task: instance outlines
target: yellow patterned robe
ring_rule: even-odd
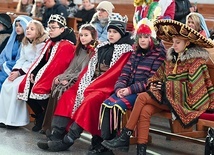
[[[161,91],[155,91],[149,90],[149,94],[157,101],[162,104],[167,104],[171,110],[184,127],[188,127],[194,124],[202,113],[208,110],[214,110],[214,89],[206,64],[209,54],[206,50],[198,47],[194,47],[187,50],[180,58],[177,62],[177,67],[176,74],[171,73],[175,67],[175,62],[173,63],[172,49],[169,49],[167,55],[167,59],[163,65],[159,68],[155,75],[148,80],[148,84],[155,81],[162,81],[163,83]]]

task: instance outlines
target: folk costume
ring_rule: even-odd
[[[115,43],[110,43],[109,41],[99,44],[96,49],[94,56],[90,60],[88,66],[80,75],[76,83],[62,95],[58,103],[52,123],[52,136],[58,140],[50,139],[49,138],[48,142],[41,142],[37,144],[39,148],[46,149],[53,151],[60,151],[67,150],[74,142],[78,137],[79,139],[81,133],[85,130],[89,132],[93,135],[100,135],[100,130],[98,129],[99,111],[101,105],[103,101],[112,94],[114,90],[114,86],[117,79],[120,74],[122,68],[128,60],[133,50],[132,46],[133,42],[131,38],[131,34],[126,31],[127,16],[123,17],[118,14],[114,14],[116,15],[111,16],[110,21],[111,21],[108,27],[117,30],[121,34],[121,38]],[[61,139],[66,127],[71,120],[73,122],[70,128],[68,133]]]
[[[147,84],[147,80],[156,72],[165,59],[165,49],[162,44],[157,41],[154,34],[152,36],[152,29],[154,32],[154,27],[152,22],[147,19],[143,19],[139,24],[138,28],[136,31],[136,43],[138,47],[135,52],[134,51],[126,64],[122,70],[120,75],[114,87],[115,92],[108,98],[104,101],[102,105],[100,117],[101,135],[103,139],[110,139],[114,138],[114,134],[122,128],[122,120],[123,114],[125,114],[127,109],[132,109],[133,106],[137,97],[137,94],[146,91]],[[151,41],[149,49],[143,49],[139,46],[138,39],[139,35],[150,35]],[[121,98],[117,96],[117,92],[123,88],[129,88],[130,95]],[[150,22],[150,27],[149,25]]]
[[[169,49],[168,54],[167,60],[163,66],[159,69],[156,75],[149,79],[149,82],[158,81],[162,81],[166,84],[163,89],[165,96],[160,98],[160,94],[150,91],[158,102],[166,103],[175,115],[177,119],[179,119],[181,123],[184,127],[188,127],[195,123],[200,115],[207,110],[214,108],[214,90],[213,85],[210,79],[209,73],[207,69],[206,62],[208,60],[209,54],[203,47],[210,48],[213,46],[212,42],[207,41],[206,39],[194,31],[195,34],[188,37],[191,39],[190,37],[197,37],[198,42],[190,40],[200,46],[191,47],[184,53],[180,57],[176,59],[172,49]],[[190,31],[189,27],[180,27],[181,23],[167,20],[166,23],[169,29],[176,28],[177,32],[187,29],[187,33]],[[164,30],[162,33],[161,30],[157,32],[160,38],[164,40],[164,35],[173,35],[173,32],[169,31],[167,34]],[[156,28],[161,28],[163,31],[164,27],[161,25],[165,22],[161,21],[156,23]],[[173,68],[177,69],[175,73],[173,73]],[[184,81],[188,81],[182,84],[178,84]],[[183,77],[181,82],[179,77]],[[162,73],[165,73],[164,77]],[[172,94],[178,94],[175,96]],[[200,42],[200,40],[204,40]]]
[[[35,129],[40,131],[43,120],[49,96],[50,96],[52,84],[53,79],[60,74],[62,74],[68,67],[70,63],[73,59],[75,54],[75,48],[74,43],[76,40],[74,32],[68,28],[66,28],[66,19],[59,15],[52,15],[48,21],[54,21],[59,23],[63,25],[66,29],[60,35],[54,38],[51,38],[47,41],[41,54],[35,62],[31,67],[23,80],[20,84],[18,94],[18,98],[27,102],[35,114],[36,119],[39,121],[36,125],[39,129]],[[33,84],[30,79],[32,73],[34,76],[34,82]]]
[[[19,21],[19,22],[22,27],[24,31],[25,32],[27,25],[30,20],[32,20],[33,19],[29,17],[24,15],[19,15],[14,21],[12,27],[13,25],[13,30],[7,43],[5,47],[0,55],[0,89],[1,91],[2,84],[8,76],[10,73],[17,60],[19,59],[20,55],[21,46],[21,42],[25,34],[17,35],[16,29],[16,25],[15,27],[17,21]]]
[[[39,56],[45,44],[44,40],[45,41],[47,38],[47,34],[43,34],[38,40],[38,44],[34,45],[28,41],[29,42],[25,45],[22,44],[21,52],[20,53],[20,57],[13,68],[13,71],[19,71],[20,75],[20,76],[15,79],[14,81],[10,81],[6,79],[2,86],[2,88],[0,96],[0,122],[3,123],[8,126],[23,126],[28,124],[29,122],[29,116],[27,107],[25,103],[24,104],[25,101],[17,99],[17,95],[20,82],[24,79],[25,75],[31,66]]]
[[[159,20],[154,23],[155,29],[159,38],[165,41],[172,41],[172,38],[176,36],[183,37],[192,43],[186,49],[183,53],[176,53],[173,49],[169,49],[167,55],[167,59],[154,75],[148,80],[148,88],[151,83],[161,82],[162,87],[161,90],[156,90],[150,89],[146,92],[139,94],[134,107],[127,123],[120,136],[112,140],[101,143],[106,147],[111,149],[122,148],[125,150],[129,150],[129,143],[130,137],[136,125],[138,133],[137,148],[137,152],[146,155],[146,145],[148,141],[149,128],[150,124],[150,119],[153,114],[160,112],[163,110],[171,110],[172,114],[177,118],[184,127],[188,127],[194,124],[200,115],[207,110],[214,110],[214,88],[210,78],[206,64],[209,54],[203,47],[208,48],[214,47],[214,44],[199,33],[186,25],[173,20]]]

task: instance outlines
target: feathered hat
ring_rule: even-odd
[[[156,33],[154,27],[153,22],[147,18],[144,18],[142,19],[138,22],[136,27],[134,35],[135,33],[135,35],[144,34],[149,34],[154,38],[156,38]]]

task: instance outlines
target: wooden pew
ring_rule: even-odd
[[[67,26],[73,28],[74,31],[77,32],[78,32],[78,21],[82,21],[82,19],[80,18],[72,17],[68,17],[67,20]]]

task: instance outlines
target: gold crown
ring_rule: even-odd
[[[52,15],[51,15],[48,21],[48,23],[51,21],[55,21],[59,23],[65,27],[67,26],[66,20],[63,16],[56,14]]]

